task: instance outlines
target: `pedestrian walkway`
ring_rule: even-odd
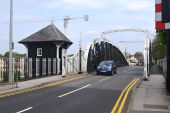
[[[141,82],[134,91],[131,102],[129,108],[128,113],[170,113],[170,95],[168,95],[166,89],[165,85],[166,81],[164,76],[162,74],[158,66],[153,66],[151,69],[151,74],[148,81],[141,81]]]
[[[42,78],[34,79],[26,81],[18,82],[18,88],[14,87],[17,85],[13,84],[11,88],[5,89],[4,87],[0,87],[0,95],[2,94],[6,94],[8,93],[22,90],[35,87],[43,85],[54,82],[59,81],[65,80],[71,78],[75,77],[79,77],[81,75],[68,75],[65,77],[64,77],[61,75],[56,75],[58,76],[53,76]]]

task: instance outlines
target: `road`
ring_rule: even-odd
[[[8,97],[0,99],[0,113],[55,113],[110,113],[111,111],[125,87],[136,77],[141,77],[143,72],[143,67],[133,67],[127,66],[129,67],[123,67],[119,68],[117,74],[114,76],[98,76],[94,74],[88,75],[85,78],[67,83],[56,86],[46,88],[37,90]],[[132,92],[130,92],[128,97],[123,108],[123,109],[122,113],[126,111],[130,100],[130,96]]]

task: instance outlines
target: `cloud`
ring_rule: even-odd
[[[43,2],[42,5],[44,8],[51,9],[63,8],[68,9],[78,9],[82,8],[80,9],[84,8],[97,9],[102,9],[108,7],[109,5],[107,2],[99,0],[56,0],[58,1],[54,0],[50,0],[47,2]]]
[[[96,9],[99,9],[107,7],[109,5],[105,2],[100,1],[102,0],[64,0],[64,3],[68,5],[79,6],[79,7],[83,6]]]
[[[150,11],[150,8],[154,5],[154,1],[150,0],[118,0],[113,2],[115,3],[119,6],[120,6],[122,7],[118,9],[125,10],[133,10],[133,11],[148,10],[149,9]]]
[[[51,9],[51,10],[62,7],[63,3],[62,5],[62,2],[57,0],[57,1],[54,0],[50,0],[52,1],[44,2],[40,5],[46,9]]]
[[[82,32],[82,39],[85,46],[85,43],[90,41],[100,35],[104,31],[112,29],[123,28],[134,28],[149,29],[153,34],[155,30],[154,27],[154,0],[47,0],[28,0],[30,1],[22,0],[15,0],[14,5],[14,21],[18,21],[41,20],[49,20],[53,17],[58,18],[62,18],[66,15],[75,17],[79,17],[84,14],[88,14],[90,17],[89,21],[86,23],[79,20],[70,21],[68,29],[69,38],[75,43],[71,47],[73,52],[78,45],[79,33]],[[14,36],[15,40],[20,40],[25,37],[50,24],[50,22],[45,22],[33,23],[29,22],[31,23],[14,24]],[[4,22],[9,21],[9,1],[3,1],[0,5],[0,14],[2,18],[0,22],[1,26],[0,27],[0,36],[7,40],[8,34],[9,26],[6,24],[1,24]],[[3,45],[8,45],[8,42],[0,38],[0,42],[1,48],[0,52],[9,50],[4,48]],[[55,21],[56,26],[61,30],[63,30],[63,21]],[[107,36],[116,41],[120,38],[114,38],[116,34],[110,34]],[[16,42],[16,47],[15,49],[19,51],[24,51],[20,49]],[[127,41],[131,36],[123,34]],[[121,33],[117,34],[120,35]]]
[[[151,7],[152,5],[153,4],[149,1],[134,1],[136,2],[128,3],[128,7],[127,5],[128,9],[135,10],[146,10],[146,9]]]
[[[99,34],[99,32],[94,30],[89,31],[83,33],[86,35],[90,35],[95,34]]]

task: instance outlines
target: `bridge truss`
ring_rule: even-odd
[[[101,60],[99,59],[103,53],[102,54],[101,47],[98,51],[97,49],[99,48],[96,46],[102,46],[105,51],[106,57],[105,55],[102,60],[114,60],[116,62],[117,59],[119,60],[117,62],[120,61],[118,64],[120,66],[127,65],[127,61],[126,58],[115,45],[115,44],[105,38],[106,35],[111,33],[122,32],[141,32],[146,34],[146,37],[144,43],[144,78],[148,79],[147,78],[148,73],[149,75],[149,67],[151,59],[151,54],[150,56],[151,48],[151,37],[153,37],[149,31],[148,30],[138,29],[113,29],[106,31],[101,34],[100,38],[95,39],[90,43],[85,51],[85,56],[84,54],[85,59],[88,59],[84,62],[86,62],[87,71],[89,71],[89,69],[96,68],[96,66]],[[110,45],[111,49],[112,47],[114,51],[108,51],[107,48],[107,44]],[[94,58],[97,61],[93,61]],[[97,50],[98,52],[94,52]],[[110,56],[110,54],[111,54],[113,55]],[[102,44],[106,43],[105,44],[105,45]],[[97,55],[96,56],[96,57],[93,56]],[[108,54],[109,56],[107,57]],[[105,47],[106,45],[106,49]],[[112,53],[109,53],[110,52]]]

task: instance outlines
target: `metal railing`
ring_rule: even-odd
[[[157,61],[157,65],[159,65],[163,72],[166,78],[167,78],[167,58],[165,58]]]
[[[17,79],[21,80],[19,79],[25,79],[25,74],[26,74],[28,73],[27,68],[27,59],[25,58],[13,58],[13,63],[12,61],[13,65],[13,75],[14,83]],[[8,82],[9,65],[9,58],[0,58],[0,83],[4,83]]]
[[[9,68],[9,58],[0,58],[0,90],[3,89],[8,89],[12,87],[13,87],[16,82],[21,81],[22,81],[43,76],[54,75],[58,75],[56,74],[62,70],[57,70],[62,68],[58,68],[58,63],[56,58],[34,58],[36,59],[30,58],[13,58],[13,84],[8,84]],[[66,68],[66,74],[77,74],[79,70],[80,63],[79,56],[79,51],[77,51],[75,55],[71,57],[67,57]],[[84,64],[85,62],[84,56],[82,52],[81,61],[82,59],[81,63]],[[86,70],[84,65],[82,65],[82,71],[85,72]],[[60,59],[61,61],[64,59]],[[59,64],[60,66],[62,65],[60,64]],[[8,88],[5,87],[9,86],[8,87]],[[5,88],[2,88],[3,87]]]
[[[67,58],[67,62],[66,66],[67,64],[66,68],[67,66],[66,73],[69,74],[77,74],[79,72],[80,64],[80,58],[79,60],[80,56],[79,58],[80,53],[79,52],[81,51],[77,50],[76,54],[74,56],[70,57]],[[83,69],[80,71],[84,72],[86,71],[85,67],[86,69],[85,65],[82,64],[85,64],[85,60],[86,61],[84,57],[84,51],[82,51],[81,58],[81,67],[82,65],[81,69]]]

